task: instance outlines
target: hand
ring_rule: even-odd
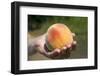
[[[73,41],[73,43],[69,45],[65,45],[62,49],[58,49],[58,48],[55,49],[50,52],[49,53],[48,49],[44,43],[43,45],[45,46],[43,46],[39,44],[38,44],[34,47],[37,47],[37,50],[42,54],[50,58],[56,59],[54,58],[60,58],[65,55],[68,57],[70,56],[71,51],[75,49],[77,42],[75,41]],[[75,37],[75,35],[76,34],[72,33],[73,37]]]

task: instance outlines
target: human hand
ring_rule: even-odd
[[[66,55],[68,58],[70,55],[71,51],[75,49],[77,42],[75,41],[73,41],[72,44],[68,45],[66,45],[61,49],[55,48],[57,49],[55,49],[50,52],[49,53],[48,49],[44,43],[43,45],[45,46],[38,45],[40,44],[36,45],[38,51],[42,54],[50,58],[56,59],[54,58],[59,58],[64,55]],[[73,37],[75,37],[75,35],[76,34],[72,33]]]

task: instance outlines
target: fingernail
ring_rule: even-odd
[[[75,40],[73,43],[74,45],[78,43],[76,42]]]
[[[66,50],[67,48],[68,47],[63,47],[63,50]]]
[[[68,48],[72,47],[70,46],[72,45],[67,45]]]

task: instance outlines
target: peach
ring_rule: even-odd
[[[62,48],[66,45],[68,45],[72,43],[73,42],[73,38],[72,33],[68,27],[64,24],[60,23],[55,23],[57,24],[53,24],[52,27],[51,25],[47,31],[46,38],[46,45],[49,50],[52,50],[57,48],[61,49]]]

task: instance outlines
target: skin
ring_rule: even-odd
[[[72,50],[74,50],[76,46],[77,42],[75,41],[73,41],[73,43],[69,45],[65,45],[62,49],[58,49],[58,48],[55,49],[50,52],[48,50],[46,46],[45,45],[45,38],[46,34],[44,34],[38,37],[34,38],[32,38],[28,37],[28,51],[29,55],[32,55],[36,53],[37,52],[41,53],[42,54],[47,57],[51,58],[55,59],[53,58],[58,58],[64,55],[68,55],[69,56]],[[76,34],[72,33],[73,37],[75,37],[75,35]]]

